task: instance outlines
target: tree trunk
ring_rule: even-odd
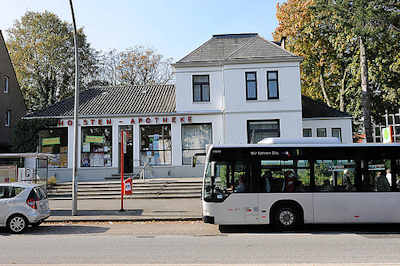
[[[344,95],[346,83],[347,72],[347,68],[348,67],[344,68],[344,71],[342,79],[340,91],[339,96],[339,105],[340,111],[345,112],[344,103]]]
[[[324,78],[323,76],[324,72],[324,68],[325,67],[321,66],[320,74],[319,76],[319,80],[321,88],[321,89],[323,93],[324,98],[328,106],[331,107],[331,105],[330,101],[326,92]]]
[[[360,58],[361,82],[362,98],[361,100],[364,120],[363,123],[367,142],[373,142],[372,135],[371,111],[371,102],[370,95],[368,87],[368,72],[367,57],[364,43],[362,37],[359,37],[360,47]]]

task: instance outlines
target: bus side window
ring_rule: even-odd
[[[316,191],[323,192],[354,192],[358,190],[355,184],[356,169],[356,165],[355,161],[349,160],[317,160],[315,163],[315,181]]]
[[[368,161],[367,176],[363,183],[364,183],[364,191],[387,192],[391,191],[392,184],[392,180],[391,161],[389,160],[372,160]]]

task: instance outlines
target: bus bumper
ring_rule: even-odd
[[[214,224],[215,220],[214,222],[214,217],[212,216],[203,216],[203,222],[205,223]]]

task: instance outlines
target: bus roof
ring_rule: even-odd
[[[340,142],[338,138],[334,137],[318,137],[310,138],[304,137],[302,138],[265,138],[257,143],[260,144],[340,144]]]
[[[300,143],[294,144],[296,143],[291,143],[289,144],[235,144],[237,145],[231,144],[219,144],[217,145],[213,144],[207,149],[223,148],[221,149],[228,148],[274,148],[281,147],[279,148],[290,147],[331,147],[344,148],[349,147],[347,148],[354,147],[352,148],[363,147],[396,147],[400,148],[400,144],[391,144],[373,143],[361,144],[357,143],[353,144],[328,144],[330,143],[322,144],[318,144]]]

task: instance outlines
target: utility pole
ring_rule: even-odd
[[[78,55],[77,34],[74,11],[73,7],[72,0],[69,0],[71,11],[74,31],[73,32],[74,39],[75,57],[75,89],[74,120],[74,133],[73,156],[73,162],[72,185],[72,215],[75,216],[77,215],[77,197],[78,185],[77,181],[78,173],[78,122],[79,100],[79,59]]]

